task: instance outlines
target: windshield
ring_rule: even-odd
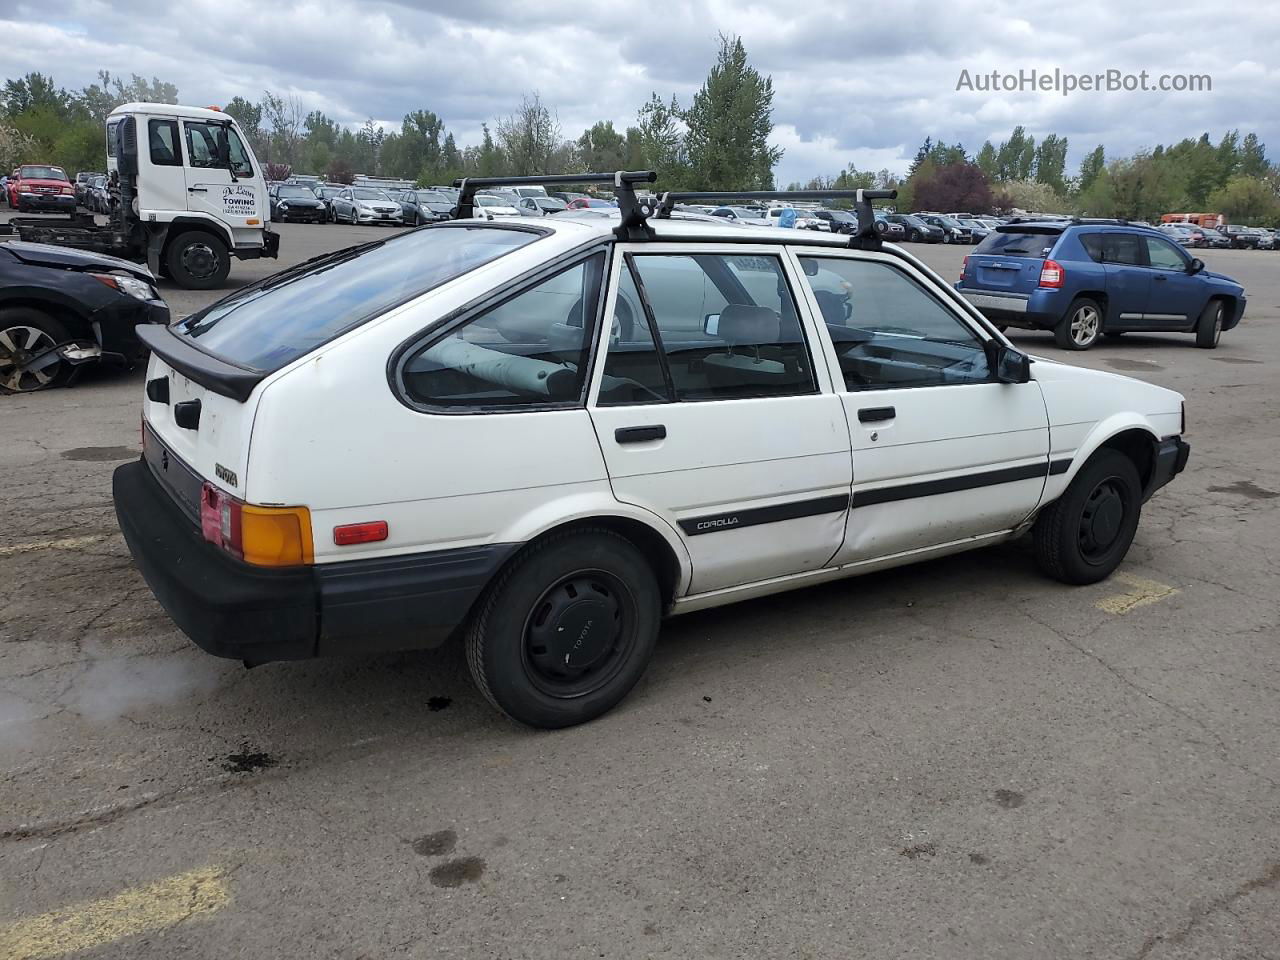
[[[1057,241],[1059,234],[1040,232],[1007,232],[996,230],[988,234],[975,249],[974,254],[1017,257],[1043,258]]]
[[[278,195],[285,198],[293,197],[298,198],[315,199],[315,195],[313,191],[299,186],[286,186],[279,188]]]
[[[50,166],[24,165],[21,169],[20,175],[22,179],[42,179],[67,181],[67,176],[61,168]]]
[[[173,325],[174,331],[192,339],[204,350],[245,367],[270,372],[282,367],[346,331],[471,270],[538,239],[538,234],[528,231],[466,225],[423,229],[337,252],[290,277],[287,271],[237,293]]]
[[[446,204],[450,203],[449,198],[439,192],[431,191],[419,191],[417,194],[418,201],[424,203],[441,203]]]
[[[509,206],[510,202],[502,198],[488,195],[477,195],[474,199],[475,205],[490,207],[505,206]]]
[[[357,188],[352,191],[355,198],[361,200],[378,200],[389,201],[390,199],[383,191],[371,188]]]
[[[566,208],[566,204],[562,201],[554,199],[542,198],[537,198],[532,202],[541,209],[562,210]]]

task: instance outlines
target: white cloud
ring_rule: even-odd
[[[1207,132],[1216,139],[1229,129],[1253,130],[1280,150],[1280,125],[1271,94],[1280,80],[1273,51],[1280,36],[1280,19],[1270,5],[1221,7],[1208,14],[1197,0],[1125,5],[1079,0],[1067,10],[1051,0],[1021,0],[1016,8],[974,0],[949,4],[904,0],[888,9],[834,0],[805,4],[700,0],[663,3],[637,18],[626,5],[600,1],[592,10],[560,0],[522,4],[501,0],[286,0],[269,6],[245,0],[7,0],[0,15],[0,77],[40,70],[70,89],[92,82],[99,68],[174,81],[188,104],[224,103],[237,94],[257,100],[264,89],[298,94],[304,105],[350,125],[424,108],[435,112],[466,141],[477,136],[481,123],[512,112],[525,92],[535,90],[556,110],[565,136],[575,136],[598,118],[626,127],[651,91],[689,103],[714,58],[718,32],[741,33],[753,64],[774,78],[776,142],[787,151],[775,175],[780,183],[834,173],[851,162],[862,168],[903,170],[925,135],[975,149],[987,138],[999,141],[1017,123],[1038,137],[1053,131],[1071,139],[1071,165],[1100,141],[1114,154]],[[983,94],[955,90],[959,73],[1034,68],[1088,73],[1106,70],[1210,73],[1213,92],[1196,94]]]

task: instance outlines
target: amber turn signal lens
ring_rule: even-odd
[[[240,544],[244,562],[261,566],[293,566],[314,563],[314,552],[309,511],[304,507],[274,508],[246,505],[240,508],[241,537]]]

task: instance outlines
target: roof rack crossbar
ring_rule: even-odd
[[[461,191],[454,213],[454,219],[468,219],[474,216],[474,198],[476,193],[485,188],[504,186],[541,185],[607,184],[613,187],[622,216],[621,230],[630,235],[634,229],[644,230],[644,224],[651,211],[648,205],[636,198],[635,183],[654,183],[658,177],[654,171],[619,171],[611,173],[596,173],[458,178],[452,184]]]
[[[850,240],[850,246],[866,249],[879,248],[880,236],[875,229],[874,200],[892,200],[897,198],[897,190],[848,189],[777,191],[728,191],[666,192],[662,196],[655,215],[660,218],[668,218],[677,203],[712,201],[720,203],[731,200],[814,200],[853,199],[858,222],[858,231]]]

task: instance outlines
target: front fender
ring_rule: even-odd
[[[620,502],[604,491],[580,491],[551,500],[520,516],[493,537],[495,543],[527,543],[552,530],[576,522],[607,518],[620,518],[640,523],[661,537],[671,550],[679,565],[679,576],[675,591],[675,596],[683,596],[687,591],[692,573],[691,558],[677,531],[658,515],[631,504]]]
[[[1094,453],[1110,440],[1127,431],[1140,430],[1149,437],[1153,445],[1163,437],[1177,433],[1180,424],[1175,422],[1169,430],[1161,421],[1167,416],[1173,416],[1176,421],[1181,415],[1163,415],[1151,416],[1129,411],[1114,414],[1094,424],[1073,449],[1065,449],[1059,445],[1059,434],[1066,431],[1055,427],[1050,458],[1051,470],[1042,495],[1042,503],[1048,503],[1060,497],[1079,471]],[[1056,466],[1064,462],[1069,462],[1065,469]],[[1055,467],[1063,472],[1052,473]]]

